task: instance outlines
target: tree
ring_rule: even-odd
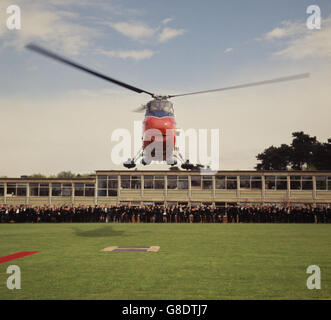
[[[34,174],[27,176],[30,178],[36,179],[51,178],[69,179],[78,178],[87,178],[92,175],[94,175],[93,173],[77,174],[73,173],[70,171],[63,171],[55,175],[49,175],[47,176],[43,174],[39,173]]]
[[[264,150],[264,152],[257,155],[257,159],[263,162],[259,163],[261,164],[257,164],[256,169],[259,170],[286,170],[289,164],[292,151],[291,147],[283,143],[280,147],[276,147],[272,146]]]
[[[57,174],[57,178],[66,179],[72,179],[76,177],[76,174],[75,174],[70,171],[63,171]]]
[[[292,133],[293,139],[291,145],[283,144],[279,147],[272,146],[266,149],[261,153],[257,155],[257,159],[261,161],[255,168],[258,170],[285,170],[289,168],[296,170],[303,170],[307,169],[312,170],[331,170],[331,139],[328,139],[328,143],[320,143],[315,137],[311,137],[307,134],[301,131]]]
[[[79,178],[89,178],[89,177],[94,175],[94,173],[86,173],[82,174],[77,174],[76,177]]]
[[[303,170],[303,166],[309,166],[313,165],[314,154],[316,151],[320,143],[317,141],[316,137],[311,137],[303,132],[294,132],[292,134],[293,140],[291,145],[292,151],[290,160],[292,169],[297,170]]]
[[[46,176],[40,173],[35,174],[29,175],[29,178],[38,179],[46,178]]]
[[[320,170],[331,170],[331,139],[328,139],[328,142],[322,144],[320,143],[316,146],[312,156],[312,161],[314,164],[314,166]]]

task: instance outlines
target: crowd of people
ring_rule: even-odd
[[[29,223],[56,222],[95,222],[118,223],[224,223],[222,222],[231,223],[331,223],[331,205],[302,205],[298,206],[286,205],[247,205],[229,205],[225,207],[219,207],[203,205],[196,206],[180,205],[165,206],[153,205],[132,206],[128,205],[96,206],[28,206],[24,205],[18,206],[0,205],[0,223],[18,223],[25,222]]]

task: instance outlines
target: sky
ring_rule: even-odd
[[[24,49],[31,41],[108,75],[148,91],[165,94],[171,94],[211,89],[308,72],[312,75],[309,79],[258,87],[192,96],[173,98],[177,124],[180,129],[220,129],[220,170],[240,170],[253,169],[257,163],[256,155],[268,147],[291,142],[291,132],[303,131],[323,142],[330,138],[331,100],[330,89],[331,67],[331,2],[327,0],[294,0],[290,1],[254,0],[250,1],[190,0],[123,0],[1,0],[0,5],[0,176],[14,177],[36,173],[51,174],[69,170],[78,173],[89,173],[97,170],[122,169],[111,161],[111,152],[116,143],[110,139],[115,129],[124,128],[133,132],[133,121],[143,120],[143,114],[131,111],[150,100],[148,95],[135,93],[78,71]],[[21,11],[21,30],[8,30],[6,23],[8,17],[7,6],[17,4]],[[319,6],[321,11],[321,29],[307,29],[307,7],[313,4]],[[165,168],[156,165],[151,168]]]

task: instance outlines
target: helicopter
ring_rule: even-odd
[[[194,165],[189,160],[185,160],[176,146],[176,135],[177,135],[174,109],[173,104],[169,99],[177,97],[224,91],[243,88],[270,84],[308,78],[311,74],[305,73],[293,75],[255,82],[207,90],[177,94],[168,95],[156,94],[115,79],[77,63],[30,42],[26,47],[28,49],[80,70],[137,93],[145,93],[153,98],[144,105],[134,111],[141,112],[145,111],[145,116],[143,124],[142,146],[138,153],[132,158],[123,163],[124,167],[130,169],[135,167],[137,162],[141,158],[141,164],[148,165],[153,161],[158,161],[165,162],[171,166],[177,165],[177,159],[181,162],[182,169],[191,170],[197,167],[201,167],[201,165]],[[161,148],[150,148],[154,145],[159,146]],[[156,149],[162,150],[156,153]]]

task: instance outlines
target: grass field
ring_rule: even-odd
[[[331,225],[295,224],[11,224],[1,224],[0,229],[0,257],[21,251],[41,251],[38,254],[0,264],[0,300],[7,299],[331,299]],[[157,245],[161,247],[159,252],[103,252],[99,250],[112,245],[130,246],[135,245],[148,246]],[[7,267],[13,264],[21,268],[22,290],[7,290],[6,281],[9,276],[6,272]],[[321,290],[307,290],[306,283],[308,276],[306,270],[309,265],[318,265],[321,269]]]

